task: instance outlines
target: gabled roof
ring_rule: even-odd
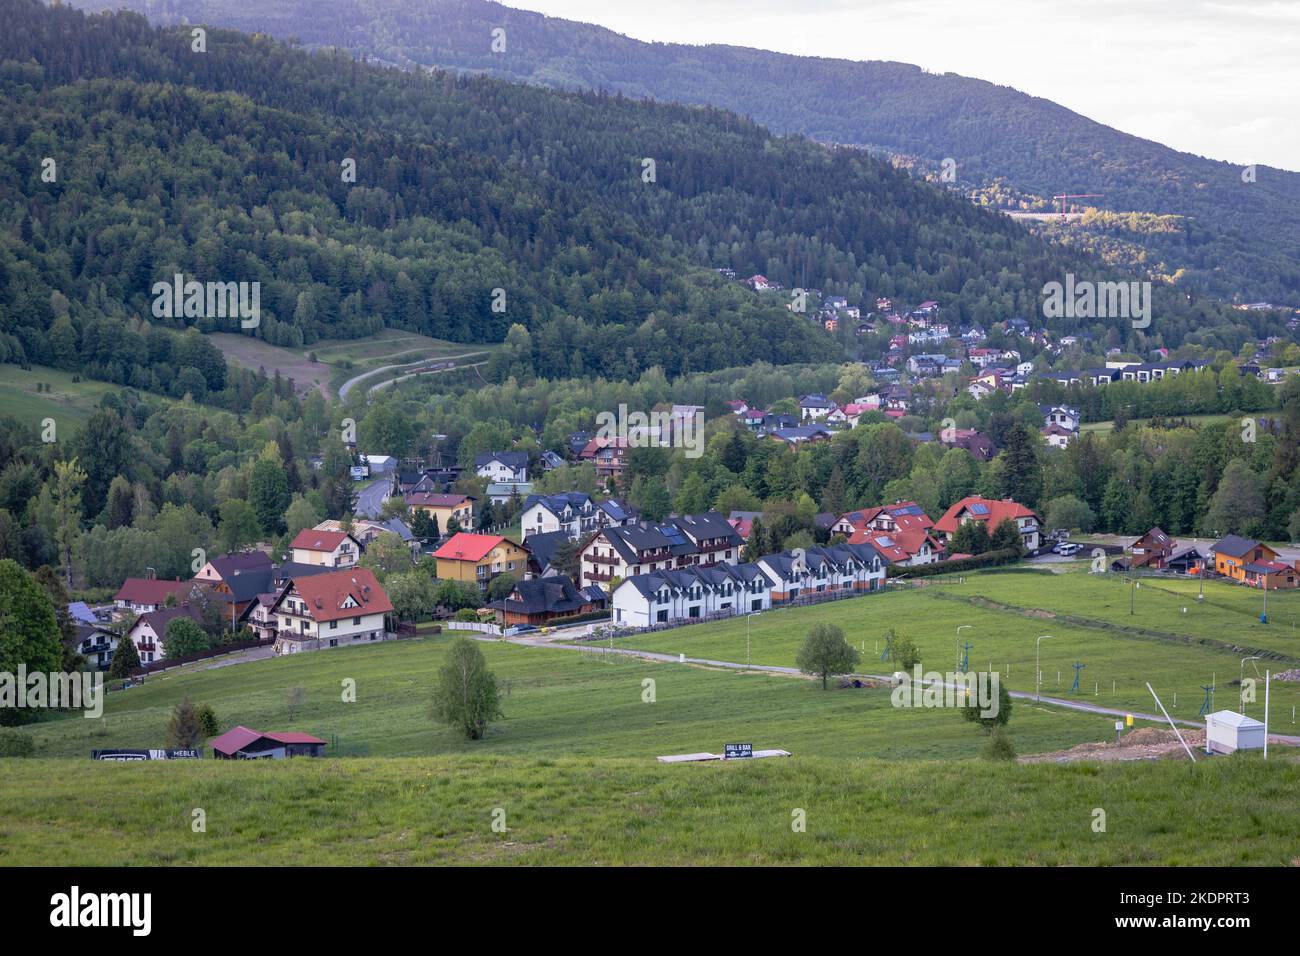
[[[221,584],[229,589],[232,599],[237,602],[251,601],[260,593],[267,591],[272,587],[274,575],[272,566],[268,564],[265,568],[258,568],[236,571],[224,577]]]
[[[989,499],[976,496],[967,496],[951,506],[933,527],[944,534],[954,534],[961,518],[987,522],[990,529],[1004,520],[1030,517],[1037,518],[1037,514],[1030,509],[1010,499]]]
[[[229,553],[212,558],[208,562],[220,577],[224,578],[239,571],[260,569],[269,571],[272,565],[271,558],[266,553],[254,550],[249,552]]]
[[[179,598],[191,588],[191,582],[178,580],[171,581],[148,578],[127,578],[114,596],[114,600],[121,600],[140,605],[160,605],[165,603],[167,597],[174,594]]]
[[[229,755],[244,750],[257,741],[265,739],[284,744],[316,744],[325,745],[326,741],[302,732],[275,732],[261,733],[241,725],[233,728],[210,741],[210,745],[214,751]]]
[[[466,532],[458,532],[434,552],[434,557],[440,559],[479,562],[495,548],[504,543],[514,545],[512,541],[500,535],[489,535]]]
[[[474,463],[476,468],[485,466],[493,461],[497,461],[513,469],[523,468],[527,466],[529,457],[527,452],[517,451],[486,452],[475,456]]]
[[[492,602],[490,606],[506,611],[527,614],[549,613],[553,614],[576,613],[584,606],[593,602],[592,597],[579,590],[568,576],[558,576],[517,581],[511,595],[500,601]]]
[[[296,590],[306,606],[308,615],[316,622],[324,622],[358,616],[391,612],[393,607],[386,593],[370,570],[358,567],[294,579],[292,589],[286,589],[277,605],[281,604],[291,590]]]
[[[1228,535],[1216,542],[1210,550],[1217,554],[1222,554],[1232,557],[1241,557],[1258,547],[1268,547],[1255,540],[1233,535]]]
[[[291,549],[298,549],[329,553],[334,551],[346,540],[351,539],[360,549],[360,542],[349,533],[341,531],[318,530],[314,528],[306,528],[297,534],[290,545]]]
[[[543,571],[550,565],[558,548],[568,541],[572,540],[565,531],[556,531],[531,534],[525,539],[525,544],[528,550],[536,561],[539,567]]]

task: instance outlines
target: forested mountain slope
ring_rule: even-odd
[[[698,47],[637,41],[602,28],[513,9],[483,0],[180,0],[74,0],[90,10],[130,6],[163,23],[202,22],[296,38],[311,46],[332,45],[399,65],[452,67],[553,86],[595,88],[632,96],[718,106],[750,116],[774,131],[800,133],[824,141],[872,146],[937,164],[952,157],[963,185],[1039,197],[1065,192],[1105,194],[1096,204],[1106,210],[1180,217],[1171,221],[1119,220],[1092,222],[1062,236],[1094,248],[1119,247],[1126,262],[1147,263],[1193,292],[1239,301],[1267,300],[1300,307],[1300,173],[1259,166],[1254,183],[1243,183],[1241,167],[1188,154],[1109,128],[1045,99],[956,74],[932,74],[908,64],[801,57],[723,45]],[[493,53],[490,32],[498,26],[506,30],[505,50]]]
[[[555,375],[605,374],[629,378],[656,364],[671,374],[766,359],[775,362],[834,360],[843,347],[775,294],[760,296],[710,271],[720,266],[857,297],[886,294],[910,303],[937,298],[953,323],[1037,315],[1043,283],[1065,275],[1126,278],[1086,257],[1041,242],[1007,219],[924,184],[860,152],[778,137],[734,114],[585,92],[560,92],[485,78],[369,68],[346,56],[301,52],[265,38],[212,29],[198,53],[187,29],[156,29],[134,14],[94,16],[29,0],[0,0],[0,91],[7,118],[0,140],[0,359],[73,367],[112,381],[148,379],[150,356],[132,336],[150,315],[153,283],[179,273],[205,281],[261,282],[261,336],[278,344],[309,344],[324,336],[361,336],[390,325],[460,341],[500,341],[514,323],[527,327],[537,367]],[[1232,312],[1158,288],[1153,326],[1141,333],[1114,319],[1096,323],[1097,334],[1142,347],[1188,341],[1235,350],[1275,320]],[[341,175],[344,160],[356,160],[355,183]],[[655,161],[655,181],[643,179],[646,158]],[[504,312],[492,307],[504,289]]]

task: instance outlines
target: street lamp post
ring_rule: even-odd
[[[1041,699],[1040,693],[1041,681],[1041,671],[1039,666],[1040,656],[1040,645],[1042,639],[1052,637],[1049,635],[1041,635],[1036,640],[1036,702]]]
[[[1239,678],[1239,713],[1244,716],[1244,687],[1242,686],[1244,682],[1244,665],[1246,661],[1262,659],[1262,656],[1249,656],[1241,659]]]

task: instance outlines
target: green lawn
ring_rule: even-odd
[[[829,757],[956,758],[976,755],[983,740],[978,730],[951,711],[894,709],[887,689],[822,691],[816,683],[792,677],[718,670],[590,655],[568,650],[486,642],[480,645],[502,686],[505,716],[484,742],[469,742],[431,721],[428,712],[434,677],[450,638],[446,636],[383,645],[341,649],[151,678],[144,686],[111,694],[102,720],[68,717],[30,725],[21,731],[34,736],[38,756],[87,757],[94,748],[162,746],[170,708],[184,695],[213,706],[224,729],[239,723],[261,730],[297,728],[337,744],[339,754],[355,756],[422,756],[482,753],[521,756],[653,756],[720,749],[729,740]],[[1016,701],[1012,735],[1021,753],[1042,752],[1108,736],[1110,720]],[[356,681],[356,703],[343,703],[341,690],[344,679]],[[288,691],[302,687],[304,702],[290,718]],[[642,701],[646,679],[654,681],[654,703]]]
[[[1300,815],[1294,813],[1300,766],[1295,760],[1222,758],[1199,762],[1007,765],[972,760],[894,762],[853,757],[809,756],[721,764],[661,765],[647,758],[504,756],[93,765],[88,761],[12,760],[0,782],[0,865],[195,865],[510,864],[695,865],[804,864],[869,865],[1295,865],[1300,862]],[[204,811],[204,832],[192,829],[195,809]],[[1093,832],[1097,809],[1105,812],[1105,832]],[[509,829],[495,833],[494,818]]]
[[[29,371],[15,365],[4,365],[0,375],[0,413],[15,418],[38,432],[42,432],[44,419],[52,417],[56,423],[56,435],[70,436],[94,411],[103,395],[119,388],[108,383],[85,380],[74,382],[72,373],[35,365]],[[37,391],[37,383],[51,386],[51,392]]]
[[[985,736],[952,710],[895,709],[886,690],[830,689],[801,678],[603,657],[568,650],[486,642],[480,645],[502,686],[505,715],[481,742],[465,741],[427,716],[432,681],[451,638],[431,637],[151,677],[144,686],[110,695],[102,721],[68,716],[24,727],[38,744],[37,758],[0,760],[0,865],[587,864],[1013,864],[1017,865],[1242,864],[1284,865],[1300,859],[1300,817],[1294,813],[1300,756],[1276,747],[1267,765],[1254,753],[1190,763],[996,764],[977,758]],[[90,761],[91,748],[161,746],[169,710],[184,695],[213,706],[222,726],[307,730],[330,741],[333,759],[253,762],[201,761],[122,765]],[[1111,720],[1016,700],[1009,730],[1020,753],[1042,752],[1111,736]],[[788,750],[794,756],[746,763],[663,765],[656,755],[719,749],[734,740]],[[895,601],[916,602],[937,617],[964,605],[915,592],[842,602],[813,611],[878,615]],[[775,612],[753,620],[762,656],[778,657],[780,621],[791,635],[794,612]],[[1091,829],[1097,807],[1106,812],[1106,833]],[[204,811],[206,832],[190,828],[196,807]],[[302,688],[302,702],[289,714],[289,689]],[[503,813],[508,833],[492,830],[493,812]],[[356,702],[344,703],[341,690],[355,680]],[[791,830],[796,810],[806,818],[806,833]]]
[[[783,609],[738,619],[621,638],[617,643],[626,647],[719,660],[745,661],[748,626],[753,663],[792,666],[809,626],[818,621],[835,622],[862,653],[861,672],[890,673],[893,663],[880,660],[883,633],[892,628],[916,639],[925,668],[947,671],[956,664],[959,625],[962,643],[971,642],[970,666],[998,670],[1014,689],[1033,690],[1036,637],[1052,635],[1041,642],[1042,692],[1069,697],[1076,661],[1085,664],[1077,697],[1106,706],[1154,712],[1154,702],[1144,683],[1150,681],[1173,715],[1194,719],[1205,695],[1200,686],[1216,682],[1215,708],[1236,708],[1238,691],[1227,683],[1237,680],[1246,651],[1217,646],[1229,642],[1252,648],[1266,648],[1290,660],[1259,663],[1261,677],[1266,664],[1274,671],[1292,666],[1300,655],[1300,640],[1291,624],[1260,625],[1246,613],[1251,595],[1231,584],[1207,585],[1207,603],[1197,607],[1193,594],[1185,597],[1147,585],[1134,593],[1137,615],[1129,618],[1127,584],[1082,573],[1058,574],[1036,573],[967,575],[965,584],[928,583],[925,588],[907,588],[811,607]],[[1300,725],[1292,725],[1291,707],[1300,705],[1300,683],[1273,683],[1272,716],[1277,732],[1300,733]],[[1298,607],[1294,592],[1279,600],[1278,621]],[[1138,627],[1165,633],[1163,638],[1121,630],[1132,621]],[[1262,680],[1257,703],[1247,705],[1246,713],[1262,719]],[[1092,624],[1067,623],[1054,615],[1066,613]],[[1031,611],[1024,613],[987,604],[989,600]],[[1247,662],[1246,676],[1255,672]]]

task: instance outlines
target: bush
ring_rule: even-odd
[[[1018,560],[1022,556],[1016,551],[1008,548],[983,553],[969,558],[943,561],[925,565],[915,566],[890,565],[887,571],[887,577],[898,577],[915,578],[956,573],[998,565],[1012,563]]]
[[[999,726],[991,734],[982,751],[982,756],[986,759],[996,761],[1014,761],[1017,755],[1009,736]]]
[[[211,705],[203,704],[198,708],[197,717],[202,736],[207,739],[220,735],[219,723]]]
[[[0,758],[11,757],[31,757],[35,751],[35,744],[33,739],[28,735],[8,730],[0,730]]]

